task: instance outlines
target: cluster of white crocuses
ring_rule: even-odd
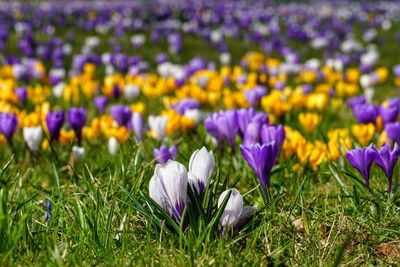
[[[203,148],[194,152],[191,156],[189,163],[189,170],[187,171],[184,165],[176,161],[169,160],[166,164],[157,164],[155,168],[154,174],[150,181],[149,188],[149,195],[155,201],[173,218],[180,223],[189,199],[187,191],[188,185],[200,195],[204,193],[209,183],[214,169],[215,163],[213,152]],[[221,226],[225,229],[234,227],[238,221],[243,209],[243,199],[239,191],[235,188],[224,191],[220,196],[218,202],[218,208],[222,205],[229,192],[231,192],[220,221]]]

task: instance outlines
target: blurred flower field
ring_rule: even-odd
[[[0,3],[0,262],[2,266],[58,265],[153,266],[257,265],[280,266],[396,265],[400,260],[400,184],[398,163],[400,136],[400,2],[315,1],[311,3],[260,1],[161,1],[141,1]]]

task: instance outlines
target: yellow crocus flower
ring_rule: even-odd
[[[319,114],[315,113],[300,113],[299,116],[299,122],[302,126],[304,130],[308,133],[312,133],[316,128],[320,122],[321,121],[321,117]]]
[[[368,124],[358,124],[352,125],[351,129],[352,133],[360,144],[364,146],[368,145],[371,141],[373,137],[375,132],[375,128],[374,124],[370,123]]]

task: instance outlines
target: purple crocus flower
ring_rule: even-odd
[[[233,148],[235,144],[235,139],[237,134],[239,130],[237,119],[238,115],[236,110],[226,110],[228,111],[223,111],[215,113],[208,117],[205,121],[205,127],[208,133],[212,134],[216,138],[218,142],[223,140],[223,139],[227,141],[231,148]]]
[[[18,125],[18,119],[15,113],[9,113],[3,112],[1,113],[0,114],[0,131],[5,137],[10,145],[11,145],[11,141],[12,137],[17,129]]]
[[[46,115],[46,123],[48,131],[50,135],[50,141],[57,140],[59,139],[59,136],[61,128],[64,122],[64,112],[62,111],[49,111]]]
[[[375,149],[374,154],[373,161],[385,172],[388,182],[388,191],[390,195],[392,187],[392,182],[393,170],[398,160],[400,149],[396,142],[392,151],[391,147],[387,143],[383,143],[385,144],[379,150]]]
[[[350,164],[361,174],[364,179],[367,186],[369,189],[369,177],[370,169],[374,159],[375,150],[375,146],[372,144],[366,148],[362,148],[356,147],[355,149],[351,150],[350,151],[346,150],[346,156]]]
[[[379,111],[378,107],[375,105],[366,104],[362,104],[360,105],[356,105],[353,109],[353,113],[358,122],[363,124],[374,123],[375,123],[378,115]]]
[[[265,144],[275,141],[276,144],[278,148],[278,152],[281,151],[282,146],[286,137],[285,131],[283,126],[281,125],[263,125],[261,128],[261,134],[260,132],[262,142]]]
[[[45,217],[45,221],[47,222],[51,220],[52,220],[53,216],[52,215],[52,204],[50,200],[47,200],[46,205]]]
[[[21,87],[16,89],[15,93],[21,103],[23,104],[27,101],[28,97],[27,90],[25,87]]]
[[[400,77],[400,64],[398,64],[393,67],[393,72],[396,77]]]
[[[254,144],[247,146],[241,145],[240,149],[243,156],[246,161],[256,174],[263,189],[265,196],[265,200],[268,201],[268,190],[270,183],[271,171],[277,160],[278,152],[278,148],[275,141],[273,141],[267,144]]]
[[[358,96],[350,98],[347,102],[348,105],[353,111],[355,107],[359,105],[366,104],[367,102],[365,96]]]
[[[79,143],[81,142],[82,134],[82,129],[86,123],[87,117],[87,112],[85,108],[73,107],[68,110],[67,115],[67,119],[69,124],[74,131],[77,137]]]
[[[198,101],[194,99],[188,98],[187,99],[183,99],[181,100],[177,103],[173,105],[172,104],[172,108],[176,110],[180,115],[182,115],[184,114],[186,110],[194,109],[198,109],[199,107],[200,106]]]
[[[247,125],[246,133],[245,134],[243,140],[243,145],[247,146],[252,144],[259,143],[260,141],[260,132],[262,125],[261,123],[256,121],[257,122],[252,122]]]
[[[112,106],[110,111],[111,115],[116,122],[117,122],[119,126],[126,126],[131,119],[132,114],[131,110],[129,106],[119,105],[115,105],[113,106]]]
[[[157,64],[160,64],[168,61],[168,56],[166,54],[160,53],[161,54],[157,54],[156,59]]]
[[[144,123],[143,118],[141,114],[137,112],[133,112],[132,114],[131,121],[131,126],[133,130],[136,137],[139,141],[143,139],[143,136],[146,130],[146,127]]]
[[[153,151],[153,154],[156,159],[158,163],[162,164],[168,162],[168,160],[175,160],[177,155],[177,148],[175,144],[169,148],[167,146],[163,145],[158,149],[156,147]]]
[[[251,107],[255,107],[260,101],[262,97],[266,95],[266,88],[265,88],[262,86],[258,86],[253,89],[247,90],[244,92],[246,100],[248,101]]]
[[[397,105],[393,105],[385,106],[381,105],[379,109],[379,114],[381,117],[384,123],[392,122],[396,121],[399,111],[399,106]]]
[[[394,122],[392,123],[387,123],[385,126],[385,131],[387,136],[391,141],[393,143],[400,143],[400,122]]]
[[[94,104],[97,109],[100,112],[98,113],[103,113],[106,108],[108,104],[108,98],[105,96],[98,96],[94,98]]]
[[[257,112],[252,108],[248,109],[241,109],[237,111],[238,123],[239,129],[239,133],[243,136],[245,135],[247,128],[248,124],[252,122],[258,122],[262,124],[267,124],[269,120],[268,119],[268,114],[263,112]]]
[[[112,90],[113,94],[113,97],[116,99],[118,99],[121,94],[121,87],[120,89],[119,85],[114,85],[113,88],[113,92]]]

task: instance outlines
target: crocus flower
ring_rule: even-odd
[[[85,148],[83,147],[77,146],[73,146],[72,149],[72,157],[74,161],[81,161],[83,159],[85,152]]]
[[[374,163],[375,163],[385,172],[388,182],[388,191],[390,195],[392,187],[392,182],[393,170],[398,160],[400,150],[399,146],[395,142],[393,149],[386,143],[384,143],[384,144],[379,150],[375,149],[374,151],[373,158]]]
[[[81,141],[82,135],[82,129],[86,123],[87,117],[87,112],[85,108],[81,108],[73,107],[68,110],[67,115],[67,119],[69,124],[74,131],[78,139],[78,143],[82,142]]]
[[[105,96],[98,96],[94,98],[94,104],[97,109],[100,112],[98,113],[103,113],[106,108],[108,104],[108,98]]]
[[[50,219],[51,221],[53,217],[52,216],[52,204],[50,200],[47,200],[46,203],[45,219],[46,222],[50,221]]]
[[[266,88],[265,88],[261,86],[258,86],[253,89],[244,91],[244,94],[251,107],[255,107],[260,101],[262,97],[266,95]]]
[[[18,119],[15,113],[8,113],[2,112],[4,113],[0,113],[0,132],[4,135],[10,145],[11,143],[11,141],[12,137],[17,129],[18,125]]]
[[[396,77],[400,77],[400,64],[398,64],[393,67],[393,72]]]
[[[239,130],[239,132],[242,137],[245,135],[247,128],[248,124],[252,122],[258,122],[262,124],[267,124],[269,120],[268,118],[268,114],[264,112],[256,112],[254,108],[249,108],[251,109],[241,109],[237,111],[237,118]]]
[[[111,115],[113,118],[118,124],[118,126],[126,126],[131,119],[132,115],[132,114],[131,110],[129,106],[119,105],[116,105],[112,106],[110,111]]]
[[[375,123],[378,115],[379,110],[377,106],[368,104],[362,104],[354,107],[353,112],[355,117],[358,121],[359,123],[366,124],[371,123]]]
[[[247,146],[241,145],[240,149],[244,158],[246,161],[256,174],[262,187],[264,191],[266,201],[268,201],[268,190],[270,183],[271,171],[276,162],[278,154],[278,147],[275,141],[265,144],[255,144]]]
[[[391,141],[393,143],[400,143],[400,122],[394,122],[392,123],[387,123],[385,126],[385,131],[387,136]]]
[[[185,111],[184,116],[190,119],[196,124],[197,124],[203,120],[204,114],[198,109],[188,109],[186,110]]]
[[[179,102],[173,105],[172,104],[172,108],[176,110],[180,115],[182,115],[186,112],[185,111],[192,109],[198,109],[199,107],[200,106],[198,101],[194,99],[187,98],[187,99],[180,100]]]
[[[111,155],[116,155],[119,149],[119,145],[118,141],[115,137],[111,137],[108,141],[108,149]]]
[[[193,190],[196,189],[199,194],[202,194],[207,186],[210,178],[213,172],[215,164],[214,156],[212,151],[208,151],[204,146],[202,149],[194,151],[190,158],[189,164],[188,179],[189,184]]]
[[[39,126],[33,127],[24,127],[23,130],[23,135],[24,139],[27,144],[28,148],[33,152],[37,152],[39,149],[39,145],[41,144],[42,138],[42,128],[39,124]]]
[[[259,143],[260,141],[260,133],[262,125],[258,122],[252,122],[248,124],[247,127],[243,140],[243,144],[247,146],[252,144]]]
[[[132,114],[131,121],[131,125],[133,130],[136,137],[139,141],[142,140],[143,136],[144,132],[145,134],[146,128],[141,114],[137,112],[133,112]]]
[[[233,228],[238,221],[243,210],[243,198],[238,190],[234,188],[222,192],[218,200],[218,208],[221,206],[227,196],[228,193],[231,192],[229,199],[221,216],[220,223],[222,227],[222,232],[225,232],[225,230]]]
[[[379,109],[379,114],[382,118],[383,122],[387,123],[396,121],[399,111],[399,106],[397,105],[393,105],[385,106],[381,105]]]
[[[25,87],[21,87],[16,89],[15,93],[21,103],[23,104],[27,101],[28,97],[27,90]]]
[[[359,105],[366,104],[367,102],[365,96],[358,96],[350,98],[347,102],[348,105],[353,111],[355,107]]]
[[[174,219],[179,222],[181,219],[188,200],[187,192],[188,178],[186,169],[181,163],[174,161],[169,161],[165,164],[157,164],[155,168],[154,174],[149,183],[149,196],[157,203]]]
[[[261,128],[261,134],[260,132],[262,142],[266,144],[267,143],[271,143],[269,142],[275,141],[276,144],[278,149],[278,153],[281,149],[283,144],[286,137],[285,131],[283,126],[281,125],[266,125],[264,124]]]
[[[229,110],[217,112],[208,117],[205,121],[205,127],[208,133],[217,139],[218,143],[223,140],[226,140],[232,149],[235,143],[235,139],[239,129],[237,121],[237,114],[236,110]]]
[[[160,115],[161,116],[154,116],[150,115],[148,119],[148,123],[151,130],[152,134],[156,139],[161,140],[166,136],[166,129],[168,121],[168,117]]]
[[[130,84],[129,84],[124,87],[124,96],[128,101],[132,101],[140,94],[140,90],[138,85]]]
[[[175,160],[177,155],[177,149],[176,145],[171,146],[171,148],[166,147],[168,146],[162,145],[159,149],[155,148],[153,151],[153,154],[156,159],[158,163],[162,164],[168,162],[168,160]]]
[[[58,140],[60,132],[60,130],[64,122],[64,112],[62,111],[49,111],[46,115],[46,123],[48,131],[50,135],[50,141],[57,140]]]
[[[374,159],[375,149],[374,145],[372,144],[366,148],[362,148],[356,147],[355,149],[351,150],[350,151],[346,150],[346,156],[349,162],[362,176],[366,183],[367,187],[369,187],[369,177],[370,169]]]
[[[120,89],[119,85],[115,84],[113,87],[113,92],[112,90],[113,96],[115,99],[118,99],[121,93],[121,89]]]

